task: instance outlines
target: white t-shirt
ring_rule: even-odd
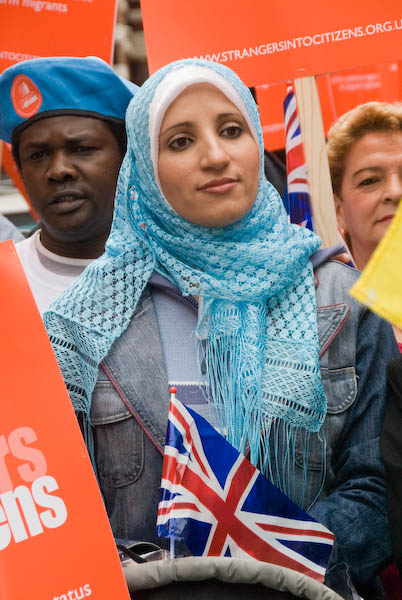
[[[55,299],[80,275],[87,265],[91,263],[94,259],[78,259],[60,256],[49,251],[40,243],[40,231],[36,231],[32,236],[16,244],[16,249],[23,267],[41,316],[47,310],[51,303]]]

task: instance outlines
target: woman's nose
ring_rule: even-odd
[[[55,181],[61,181],[71,179],[75,179],[76,175],[76,169],[70,157],[66,153],[62,152],[56,152],[51,156],[50,164],[48,170],[48,179]]]
[[[222,169],[230,162],[230,158],[226,151],[223,139],[216,136],[211,136],[209,139],[205,140],[202,150],[201,167],[207,169],[207,168]]]
[[[402,197],[402,174],[392,174],[388,179],[386,185],[384,196],[385,202],[391,202],[397,204],[399,203]]]

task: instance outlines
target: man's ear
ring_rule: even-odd
[[[336,215],[338,223],[343,235],[346,233],[345,229],[345,225],[343,211],[343,204],[342,200],[339,195],[335,194],[334,195],[334,200]]]

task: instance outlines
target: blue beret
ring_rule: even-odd
[[[14,130],[19,126],[28,125],[35,120],[58,114],[78,114],[107,119],[117,119],[124,120],[126,109],[138,86],[118,76],[109,65],[98,57],[45,57],[20,62],[6,69],[0,76],[0,138],[7,142],[11,142]]]

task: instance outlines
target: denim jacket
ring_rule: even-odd
[[[308,512],[335,533],[336,541],[331,564],[348,563],[355,582],[367,582],[390,560],[391,550],[389,538],[382,462],[380,457],[379,436],[385,407],[386,365],[398,353],[391,327],[347,295],[358,275],[357,271],[341,263],[330,261],[316,269],[316,293],[318,329],[322,378],[327,400],[327,414],[323,427],[327,445],[327,464],[325,484],[318,499]],[[151,294],[147,288],[138,306],[128,329],[115,343],[101,367],[92,403],[91,416],[94,433],[96,462],[99,481],[114,534],[117,538],[157,541],[155,528],[169,400],[168,384],[157,320]],[[320,490],[321,451],[313,444],[309,445],[307,507]]]

